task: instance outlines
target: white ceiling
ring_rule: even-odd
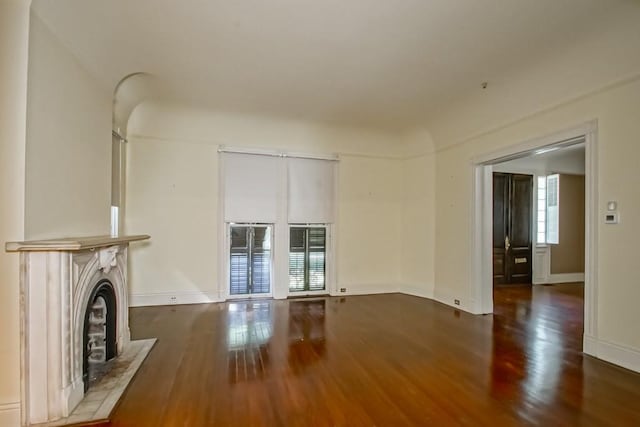
[[[596,29],[603,18],[623,12],[634,0],[275,0],[33,0],[33,9],[58,37],[99,81],[112,89],[122,77],[135,72],[147,72],[156,75],[162,83],[164,98],[230,112],[245,112],[386,128],[418,127],[443,106],[480,90],[481,81],[500,81],[518,73],[557,50],[568,49],[582,37]]]

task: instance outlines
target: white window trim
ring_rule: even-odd
[[[289,279],[287,274],[287,285],[288,297],[296,297],[328,295],[333,295],[332,291],[334,288],[334,272],[335,258],[333,254],[332,224],[328,223],[289,223],[287,231],[289,233],[292,227],[324,227],[326,231],[325,254],[325,289],[317,291],[291,291],[289,287]],[[290,252],[290,234],[287,236],[287,251]]]
[[[224,286],[222,295],[225,300],[244,299],[257,299],[272,298],[273,294],[275,277],[274,271],[275,271],[274,253],[275,239],[275,225],[268,223],[258,223],[236,222],[225,222],[225,232],[224,244],[223,262],[224,267],[219,270],[223,270],[224,280],[220,283],[224,283]],[[272,246],[270,254],[271,263],[270,276],[270,293],[243,294],[231,294],[230,283],[230,271],[231,253],[230,249],[231,241],[231,235],[230,230],[232,226],[267,226],[271,227],[271,232]]]

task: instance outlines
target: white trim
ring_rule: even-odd
[[[491,165],[475,165],[472,177],[472,203],[473,211],[470,241],[471,241],[470,252],[471,266],[469,280],[470,285],[469,300],[469,311],[475,314],[484,314],[493,313],[493,297],[492,286],[493,282],[492,271],[492,223],[488,228],[483,219],[492,218],[493,204],[492,200],[493,196],[492,184],[493,180],[493,170]],[[435,299],[446,304],[452,305],[453,299],[443,300],[436,297]],[[486,283],[492,284],[488,293]],[[487,247],[486,242],[490,242]]]
[[[597,266],[598,256],[598,220],[599,216],[598,197],[598,158],[597,135],[597,122],[594,121],[585,133],[585,237],[585,285],[584,290],[585,294],[584,321],[584,335],[597,337],[598,291],[598,270]]]
[[[9,402],[0,404],[0,425],[8,427],[20,427],[21,423],[20,402]]]
[[[423,286],[419,284],[401,284],[398,289],[400,293],[413,296],[430,299],[434,300],[433,286]]]
[[[529,140],[474,157],[472,161],[472,197],[471,201],[472,211],[472,246],[470,279],[472,300],[470,301],[471,311],[475,313],[493,313],[492,295],[493,291],[490,256],[491,252],[492,220],[488,207],[492,201],[492,189],[488,176],[491,172],[491,163],[504,159],[522,157],[541,149],[578,143],[584,139],[586,160],[585,171],[585,225],[585,302],[584,335],[597,336],[597,264],[598,200],[597,185],[598,181],[597,170],[597,121],[593,120],[573,128],[542,137]]]
[[[528,140],[492,151],[488,153],[479,155],[472,158],[472,164],[477,165],[486,165],[515,159],[525,157],[537,151],[544,150],[554,147],[563,147],[577,144],[585,140],[587,135],[597,132],[597,121],[593,120],[576,127],[537,138],[533,138]]]
[[[198,304],[219,302],[224,301],[219,297],[217,292],[182,291],[177,291],[175,292],[161,292],[153,293],[131,294],[129,298],[130,307],[153,306],[171,305],[192,304]],[[171,299],[175,297],[175,301]]]
[[[287,298],[293,299],[296,298],[300,297],[317,296],[330,296],[330,293],[328,289],[322,289],[324,290],[312,291],[294,291],[296,292],[289,291]],[[326,281],[325,284],[326,286]]]
[[[278,298],[274,289],[275,284],[279,283],[279,279],[276,262],[276,231],[277,233],[276,225],[272,223],[253,223],[229,221],[225,223],[225,233],[223,253],[223,263],[226,274],[223,279],[224,288],[220,294],[220,300],[241,299],[264,298]],[[230,229],[232,225],[245,227],[264,226],[270,228],[272,245],[270,255],[271,264],[270,279],[270,287],[268,293],[243,294],[231,294],[230,289],[230,261],[231,257],[230,248]]]
[[[544,284],[570,283],[577,282],[584,282],[585,278],[585,273],[563,273],[561,274],[549,274]]]
[[[286,267],[287,273],[286,277],[287,291],[287,298],[309,296],[331,295],[331,292],[334,286],[335,281],[333,275],[334,256],[333,255],[333,237],[332,235],[333,223],[289,223],[287,227],[287,235],[286,242],[290,242],[290,231],[292,227],[310,227],[325,228],[325,289],[314,291],[291,291],[289,288],[289,276],[288,274],[290,250],[290,244],[287,245]]]
[[[339,161],[339,156],[336,154],[316,154],[296,152],[288,152],[276,150],[259,149],[251,148],[229,147],[221,144],[218,149],[218,153],[226,153],[245,154],[278,157],[285,157],[320,160],[333,161]]]
[[[386,283],[387,284],[369,284],[365,285],[343,284],[338,284],[338,292],[331,292],[329,296],[348,296],[359,295],[380,294],[384,294],[397,293],[398,291],[397,286]],[[340,292],[339,289],[342,288],[346,288],[348,292]]]
[[[433,300],[451,307],[469,312],[473,314],[484,314],[475,311],[473,302],[469,301],[466,301],[458,295],[443,289],[435,289],[434,294]],[[455,305],[455,300],[459,301],[461,305]]]
[[[600,359],[617,365],[636,372],[640,372],[640,351],[635,349],[610,342],[598,339],[592,336],[585,334],[583,348],[584,346],[584,352]]]
[[[0,403],[0,412],[8,412],[16,410],[20,411],[20,402],[18,401],[19,402]]]

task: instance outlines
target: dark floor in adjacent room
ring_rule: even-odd
[[[583,285],[568,285],[496,287],[494,315],[474,316],[427,299],[399,294],[322,298],[318,299],[237,301],[217,304],[131,308],[132,338],[158,337],[156,345],[112,415],[110,426],[391,426],[599,425],[626,426],[640,425],[640,375],[582,354]]]

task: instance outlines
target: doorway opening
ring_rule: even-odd
[[[493,291],[494,287],[494,243],[498,240],[494,233],[493,225],[494,221],[494,172],[516,172],[518,171],[501,171],[499,165],[517,159],[530,158],[580,144],[584,144],[584,277],[584,331],[583,335],[584,351],[593,354],[587,344],[595,342],[597,324],[596,319],[597,278],[596,273],[597,247],[597,159],[596,138],[597,126],[596,122],[589,122],[584,125],[548,136],[524,142],[474,159],[473,216],[472,274],[475,279],[473,299],[474,313],[494,313]],[[531,246],[535,249],[537,220],[533,222],[537,199],[536,183],[534,179],[531,194],[534,207],[528,211],[531,216],[529,231],[532,241]],[[530,283],[535,282],[536,272],[536,253],[531,253],[525,262],[530,264],[532,272]],[[514,255],[511,260],[513,267],[525,264],[524,256]],[[507,241],[501,238],[502,248],[513,248],[512,236]],[[504,191],[508,192],[509,185],[503,183]]]
[[[271,296],[272,270],[272,225],[230,224],[229,294],[233,297],[244,297],[254,295]]]

